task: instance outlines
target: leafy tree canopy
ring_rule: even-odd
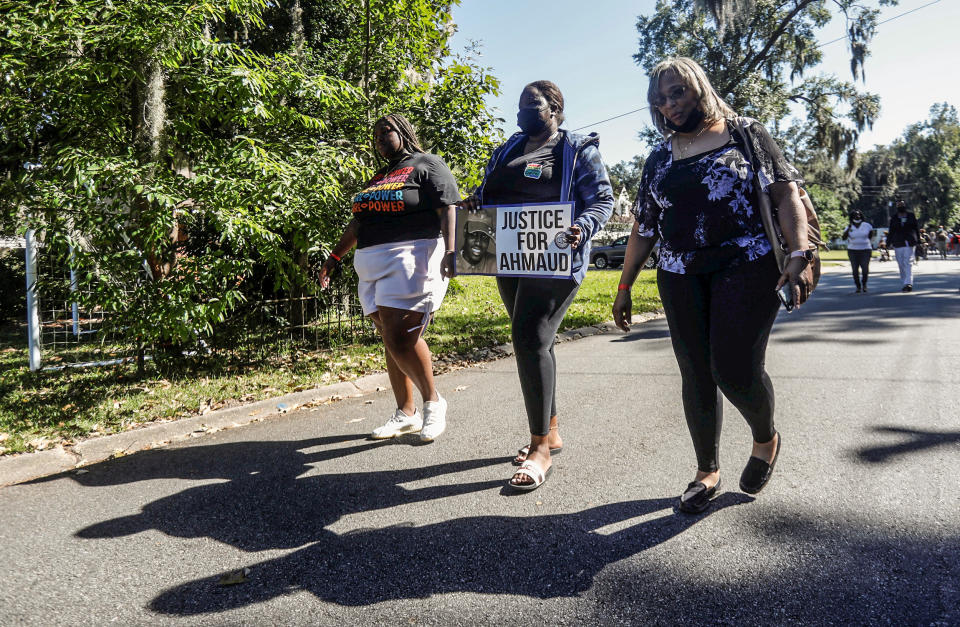
[[[465,187],[478,183],[485,155],[499,138],[483,95],[499,92],[498,82],[469,56],[450,56],[447,42],[453,31],[449,0],[402,0],[359,2],[352,0],[54,0],[42,3],[0,0],[0,226],[6,232],[36,228],[45,241],[45,255],[58,254],[80,272],[82,304],[112,312],[116,327],[139,342],[188,341],[208,333],[244,300],[262,298],[265,292],[305,289],[304,270],[311,252],[328,246],[349,219],[349,197],[379,164],[371,149],[372,121],[386,112],[405,112],[419,128],[425,147],[444,156]]]
[[[941,225],[950,227],[960,221],[960,123],[956,108],[946,103],[931,106],[928,120],[908,126],[901,137],[888,146],[877,148],[862,155],[858,176],[863,189],[863,195],[857,204],[867,217],[880,226],[885,226],[889,218],[891,203],[902,198],[921,222],[932,228]]]
[[[836,160],[842,153],[854,151],[859,133],[873,123],[880,111],[878,96],[858,91],[852,83],[833,76],[810,74],[822,59],[815,33],[838,15],[846,21],[853,79],[862,77],[881,6],[896,5],[898,0],[659,0],[653,15],[640,17],[637,26],[640,36],[639,51],[634,57],[637,63],[648,71],[667,56],[688,56],[698,61],[704,68],[718,92],[740,113],[767,122],[779,120],[788,114],[789,103],[799,103],[805,108],[811,131],[810,140]]]

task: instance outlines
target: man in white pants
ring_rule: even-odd
[[[915,247],[919,240],[919,227],[916,217],[912,212],[908,212],[904,202],[901,200],[897,202],[897,213],[891,217],[887,237],[888,246],[893,246],[901,278],[903,292],[911,292],[913,288],[912,263]]]

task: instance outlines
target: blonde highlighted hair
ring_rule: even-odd
[[[715,90],[702,67],[695,61],[686,57],[669,57],[655,66],[651,72],[647,97],[654,126],[666,137],[673,133],[665,126],[665,119],[656,103],[660,101],[660,80],[663,75],[669,72],[674,72],[685,85],[694,92],[707,122],[715,122],[719,120],[737,116],[736,112],[731,108]]]

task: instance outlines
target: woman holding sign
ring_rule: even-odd
[[[661,241],[657,281],[682,379],[683,408],[696,453],[698,470],[679,500],[679,509],[693,514],[706,510],[720,486],[718,454],[723,394],[745,416],[753,435],[752,453],[740,478],[740,489],[753,495],[761,490],[770,478],[782,443],[773,423],[774,399],[772,383],[764,368],[766,346],[779,306],[778,289],[786,286],[794,303],[802,304],[809,290],[801,273],[809,261],[805,211],[798,192],[799,175],[760,123],[737,116],[715,91],[699,64],[683,57],[667,59],[652,70],[648,98],[654,123],[667,139],[646,160],[634,210],[636,221],[630,235],[613,312],[617,325],[627,332],[631,313],[630,289],[658,237]],[[780,272],[759,214],[754,186],[754,170],[743,142],[749,141],[759,167],[759,177],[778,212],[779,222],[791,252],[784,272]],[[740,121],[746,137],[737,129]]]
[[[422,150],[412,126],[402,115],[383,116],[373,127],[377,151],[387,162],[355,197],[352,208],[353,218],[321,269],[319,279],[321,287],[327,287],[331,276],[340,266],[342,257],[356,246],[354,266],[359,278],[359,295],[364,314],[370,317],[384,341],[387,370],[398,407],[387,423],[371,432],[374,439],[384,439],[407,433],[419,432],[421,441],[432,441],[444,431],[447,403],[438,393],[434,384],[431,353],[422,335],[433,314],[439,307],[446,293],[448,278],[454,273],[455,253],[453,246],[454,203],[459,199],[457,184],[443,160]],[[417,410],[413,393],[416,386],[423,400],[423,413]]]
[[[521,448],[513,464],[521,466],[508,482],[512,488],[531,491],[541,485],[552,468],[551,453],[561,450],[556,403],[556,362],[553,348],[556,332],[584,277],[589,260],[590,240],[604,225],[611,214],[614,201],[612,190],[599,150],[597,135],[581,136],[559,128],[564,118],[564,100],[559,88],[551,81],[538,81],[528,84],[521,93],[517,120],[521,131],[495,150],[488,164],[483,182],[474,195],[461,203],[471,211],[483,206],[574,202],[573,222],[562,237],[562,245],[572,247],[571,268],[568,278],[511,277],[497,276],[498,289],[511,321],[512,338],[531,437],[529,445]]]

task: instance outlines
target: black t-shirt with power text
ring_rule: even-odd
[[[440,223],[438,209],[455,203],[461,199],[456,182],[448,167],[440,157],[426,153],[413,153],[389,164],[380,170],[353,199],[352,212],[359,225],[357,249],[381,244],[418,239],[434,239],[440,237]]]

